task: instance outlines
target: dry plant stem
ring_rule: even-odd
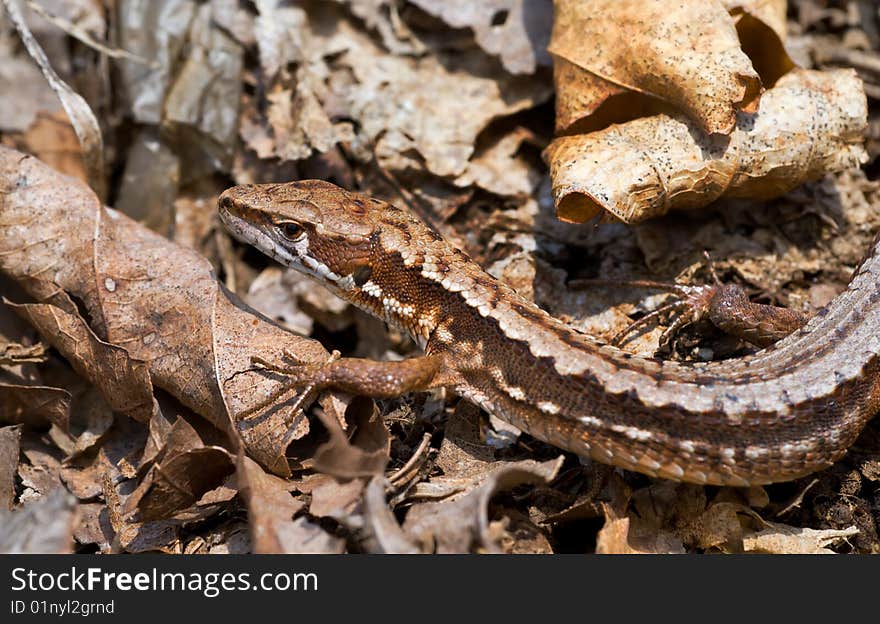
[[[419,445],[413,454],[403,466],[388,477],[388,481],[394,486],[397,487],[403,483],[407,482],[413,475],[418,473],[418,468],[422,465],[430,447],[431,434],[425,432]]]
[[[698,483],[744,486],[793,479],[826,467],[841,457],[880,407],[880,237],[876,241],[845,292],[809,322],[773,347],[739,359],[693,364],[640,358],[576,332],[483,271],[481,267],[406,211],[322,181],[310,180],[285,184],[237,186],[220,197],[220,215],[233,234],[283,263],[310,276],[341,297],[411,334],[427,355],[394,363],[342,358],[321,370],[321,384],[355,393],[378,396],[444,386],[543,441],[605,463],[659,477]],[[743,326],[764,330],[764,306],[756,314],[749,303],[727,298],[744,311]]]

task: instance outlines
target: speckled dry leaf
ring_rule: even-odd
[[[836,554],[828,546],[839,543],[858,534],[859,530],[854,525],[843,530],[829,529],[820,530],[807,528],[794,527],[782,524],[766,522],[766,528],[756,532],[747,534],[743,538],[743,545],[747,552],[778,554]]]
[[[102,207],[95,196],[79,182],[58,175],[34,159],[0,147],[0,253],[0,269],[39,300],[61,290],[79,299],[89,315],[91,329],[104,341],[125,349],[131,358],[147,363],[152,381],[219,428],[235,436],[237,431],[251,456],[281,475],[290,473],[283,451],[291,441],[308,433],[308,421],[286,404],[242,421],[233,417],[272,393],[283,381],[253,368],[250,357],[258,354],[270,361],[281,361],[285,348],[306,362],[326,362],[329,356],[318,342],[295,336],[249,311],[218,283],[207,260],[195,252],[166,240],[118,213]]]
[[[239,486],[247,503],[253,552],[265,554],[324,553],[340,553],[344,551],[344,541],[327,533],[324,529],[302,517],[294,520],[294,516],[303,508],[304,504],[290,494],[287,482],[273,475],[268,474],[258,465],[247,457],[239,456],[237,470]]]
[[[73,533],[76,521],[76,503],[74,498],[62,488],[57,488],[52,492],[13,511],[0,511],[0,553],[11,554],[61,554],[71,552],[73,541]]]
[[[497,55],[505,69],[514,74],[533,74],[539,65],[550,65],[550,60],[546,51],[553,13],[552,0],[410,0],[413,4],[442,19],[454,28],[470,27],[474,31],[477,44],[490,54]]]
[[[15,497],[15,477],[18,467],[21,431],[20,427],[14,426],[0,427],[0,510],[12,509]]]
[[[667,101],[695,120],[700,128],[711,133],[728,133],[733,129],[738,110],[754,110],[761,87],[760,78],[740,46],[733,20],[721,4],[715,0],[688,0],[672,3],[661,0],[621,0],[611,3],[601,0],[556,0],[553,32],[549,48],[551,55],[566,62],[566,67],[561,73],[557,68],[557,128],[565,128],[575,121],[591,114],[610,96],[620,93],[620,89],[633,90]],[[575,79],[578,73],[571,65],[593,76],[583,82]],[[612,84],[606,87],[591,78],[597,77]]]
[[[783,75],[795,67],[795,63],[790,57],[785,48],[787,29],[786,21],[787,7],[787,0],[720,0],[735,21],[738,35],[743,49],[750,57],[765,86],[770,87]]]
[[[409,538],[422,546],[422,551],[442,553],[499,552],[495,531],[490,531],[489,502],[496,493],[522,485],[543,485],[553,481],[565,458],[560,455],[557,459],[540,462],[529,460],[510,462],[495,468],[471,490],[450,501],[414,504],[407,513],[404,529]]]
[[[700,208],[722,196],[760,198],[776,197],[807,181],[816,179],[829,172],[856,166],[866,158],[862,144],[867,122],[867,105],[860,81],[852,69],[821,72],[802,70],[789,73],[764,95],[758,113],[740,113],[731,137],[705,136],[689,120],[662,115],[639,119],[588,134],[556,138],[544,153],[550,165],[554,199],[560,219],[582,223],[605,211],[629,224],[658,216],[671,210]]]

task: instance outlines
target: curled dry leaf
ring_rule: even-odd
[[[9,554],[62,554],[71,552],[73,541],[73,534],[77,516],[77,508],[75,498],[62,488],[55,488],[52,492],[13,511],[0,511],[0,553]]]
[[[391,438],[382,417],[372,401],[368,400],[356,400],[349,405],[348,412],[350,420],[354,421],[350,429],[351,437],[346,436],[337,419],[321,410],[319,414],[322,422],[328,431],[330,439],[316,450],[313,460],[313,467],[320,472],[345,479],[383,474],[389,455]]]
[[[763,96],[758,113],[739,113],[736,126],[730,137],[708,136],[685,118],[660,115],[639,119],[588,134],[556,138],[544,154],[550,164],[554,198],[559,218],[574,222],[584,222],[605,211],[625,222],[634,223],[664,214],[671,209],[691,209],[704,206],[722,196],[764,199],[780,195],[807,181],[817,179],[826,173],[856,166],[866,158],[862,143],[867,124],[867,103],[860,81],[853,70],[817,71],[797,70],[786,75]]]
[[[376,476],[371,479],[365,490],[363,498],[364,515],[365,549],[371,553],[394,554],[416,554],[420,551],[407,536],[398,523],[392,511],[386,502],[385,491],[387,482],[384,477]]]
[[[61,430],[67,430],[69,426],[69,420],[71,396],[68,390],[41,385],[34,385],[27,383],[6,383],[0,382],[0,422],[25,424],[36,427],[44,427],[49,424],[57,425]]]
[[[469,27],[473,29],[477,44],[490,54],[499,56],[502,64],[507,71],[514,74],[533,74],[539,65],[550,65],[550,59],[546,52],[553,13],[552,0],[415,0],[409,1],[427,12],[439,17],[455,28]]]
[[[761,87],[761,81],[750,60],[741,48],[733,19],[717,0],[688,0],[672,3],[661,0],[621,0],[611,3],[601,0],[556,0],[553,31],[549,51],[553,55],[557,87],[557,129],[567,128],[574,122],[593,113],[610,97],[631,90],[656,97],[687,113],[704,132],[727,134],[733,130],[738,110],[755,110]]]
[[[243,421],[235,417],[276,391],[283,381],[253,369],[251,356],[258,354],[270,361],[280,361],[286,349],[303,362],[325,363],[329,355],[318,342],[294,335],[245,308],[218,283],[207,260],[194,251],[175,244],[102,205],[82,183],[59,175],[34,159],[0,147],[0,269],[40,301],[61,290],[81,301],[93,332],[105,342],[124,348],[132,359],[147,363],[152,381],[235,439],[240,437],[249,454],[276,473],[290,474],[284,451],[289,442],[308,433],[308,421],[287,403]]]

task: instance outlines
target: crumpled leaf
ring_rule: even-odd
[[[239,456],[238,461],[239,486],[247,503],[253,552],[266,554],[295,553],[340,553],[344,551],[344,540],[331,535],[305,517],[293,518],[305,505],[290,495],[288,482],[267,473],[257,464],[245,456]]]
[[[535,137],[531,131],[519,126],[512,131],[501,136],[483,149],[478,148],[474,155],[467,164],[466,170],[455,181],[455,185],[463,187],[473,184],[501,196],[531,196],[544,177],[528,159],[521,157],[521,148],[524,144],[534,141]]]
[[[738,110],[754,111],[761,91],[760,78],[740,46],[733,20],[722,5],[714,0],[688,0],[672,3],[661,0],[621,0],[611,3],[600,0],[556,0],[553,32],[549,49],[554,58],[557,87],[557,130],[567,128],[576,121],[592,114],[610,97],[631,90],[658,98],[687,113],[704,132],[728,134],[733,130]],[[583,42],[598,42],[592,46]]]
[[[368,552],[387,554],[416,554],[420,552],[400,526],[385,500],[385,490],[387,482],[383,477],[377,476],[370,480],[365,490],[363,499],[364,513],[364,530],[368,536],[365,540],[365,547]]]
[[[206,445],[195,429],[183,417],[178,417],[167,434],[164,444],[153,460],[152,466],[135,491],[126,502],[126,510],[137,507],[139,520],[148,521],[167,518],[198,501],[205,493],[221,485],[227,476],[235,470],[231,454],[220,446]]]
[[[0,510],[0,553],[9,554],[62,554],[71,552],[73,541],[73,533],[76,522],[76,500],[62,488],[56,488],[52,492],[13,511]]]
[[[514,74],[533,74],[539,65],[550,65],[550,58],[546,51],[554,7],[551,0],[409,0],[414,4],[427,12],[439,17],[451,26],[457,28],[469,27],[474,30],[476,42],[488,53],[499,57],[505,69]]]
[[[816,179],[830,171],[838,171],[858,165],[867,158],[862,143],[867,123],[867,105],[860,81],[852,69],[823,72],[800,70],[789,73],[764,95],[758,113],[740,113],[734,130],[729,138],[705,135],[687,119],[662,115],[633,120],[598,132],[556,138],[544,154],[550,165],[557,216],[565,221],[584,222],[605,211],[629,224],[665,214],[668,210],[700,208],[722,196],[765,199],[782,194],[807,181]]]
[[[277,390],[282,380],[253,369],[250,358],[257,353],[271,361],[281,361],[285,348],[305,362],[327,362],[329,355],[318,342],[294,335],[247,310],[218,284],[208,261],[194,251],[178,246],[99,204],[94,195],[76,181],[59,176],[34,159],[0,147],[0,243],[0,270],[14,279],[40,301],[60,289],[81,300],[89,316],[90,327],[102,340],[125,348],[131,358],[148,363],[152,381],[231,436],[240,435],[250,455],[280,474],[290,474],[284,451],[290,441],[308,433],[308,421],[287,403],[240,422],[233,417]],[[18,228],[15,235],[8,235],[8,228]]]

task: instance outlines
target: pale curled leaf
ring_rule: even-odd
[[[794,527],[782,524],[766,522],[766,528],[759,531],[746,534],[743,538],[744,549],[748,552],[786,554],[836,554],[828,546],[838,543],[859,534],[859,528],[852,526],[842,530],[828,529],[820,530],[808,528]]]
[[[564,128],[580,118],[592,114],[607,97],[621,88],[645,93],[666,101],[689,114],[705,132],[727,134],[733,129],[737,111],[754,109],[761,90],[760,78],[740,46],[733,20],[721,4],[715,1],[693,0],[671,3],[661,0],[621,0],[611,3],[601,0],[556,0],[553,32],[549,48],[551,54],[614,85],[610,93],[600,88],[595,95],[577,90],[572,94],[557,73],[557,128]],[[574,98],[578,104],[569,103],[568,98]],[[584,41],[597,43],[585,46]]]
[[[807,181],[857,165],[866,157],[862,142],[867,123],[867,105],[860,81],[852,70],[821,72],[801,70],[789,73],[764,95],[758,113],[740,113],[733,134],[728,138],[702,134],[689,120],[662,115],[639,119],[588,134],[556,138],[544,154],[551,168],[552,190],[558,216],[565,221],[584,222],[605,211],[624,222],[633,223],[664,214],[670,210],[702,207],[722,196],[761,198],[776,197]]]
[[[410,539],[420,544],[427,550],[435,549],[437,553],[463,553],[475,551],[499,552],[496,532],[491,529],[489,515],[489,501],[498,492],[508,490],[521,485],[536,485],[549,483],[555,478],[564,460],[562,455],[556,459],[540,462],[529,460],[510,462],[496,468],[483,478],[477,481],[478,485],[466,493],[453,500],[416,504],[408,512],[404,528]]]

